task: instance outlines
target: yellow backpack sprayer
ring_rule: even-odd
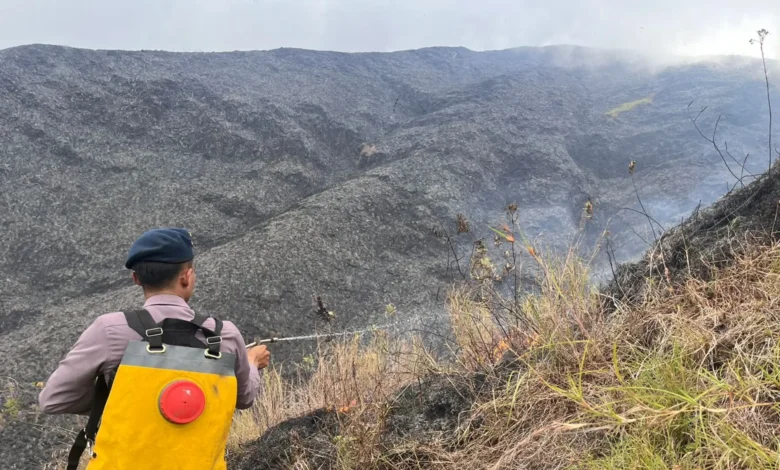
[[[236,402],[237,382],[234,371],[236,355],[220,351],[222,322],[217,319],[214,331],[203,328],[205,316],[197,315],[193,321],[167,319],[156,325],[148,311],[143,310],[125,313],[128,325],[141,335],[143,339],[129,343],[111,384],[101,376],[96,382],[94,405],[86,428],[79,435],[68,457],[68,470],[76,470],[84,449],[88,449],[90,457],[88,470],[162,469],[221,470],[226,468],[224,453]],[[203,332],[205,343],[194,336],[197,331]]]

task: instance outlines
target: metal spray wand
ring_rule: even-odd
[[[285,337],[277,337],[259,340],[253,342],[246,345],[247,350],[257,345],[288,341],[295,341],[325,338],[347,335],[360,334],[370,331],[380,329],[387,329],[394,324],[379,326],[380,327],[374,326],[359,330],[325,334],[316,334],[299,336]]]

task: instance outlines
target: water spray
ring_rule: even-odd
[[[381,326],[372,326],[359,330],[339,332],[337,333],[317,334],[297,336],[269,338],[255,341],[246,345],[247,350],[257,345],[274,343],[278,342],[293,341],[311,340],[315,339],[328,338],[339,336],[356,335],[365,333],[369,331],[381,330],[385,330],[395,325],[395,323]]]

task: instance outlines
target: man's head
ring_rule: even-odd
[[[145,233],[134,242],[129,251],[125,267],[133,271],[132,278],[136,284],[142,286],[147,297],[151,295],[163,293],[177,295],[187,301],[191,298],[195,283],[195,274],[193,264],[194,255],[190,233],[186,230],[174,228],[152,230]]]

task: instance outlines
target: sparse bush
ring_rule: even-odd
[[[5,422],[17,419],[22,410],[22,404],[20,400],[20,393],[18,389],[19,385],[12,378],[0,378],[0,385],[4,382],[3,387],[0,391],[0,428],[2,428]]]

